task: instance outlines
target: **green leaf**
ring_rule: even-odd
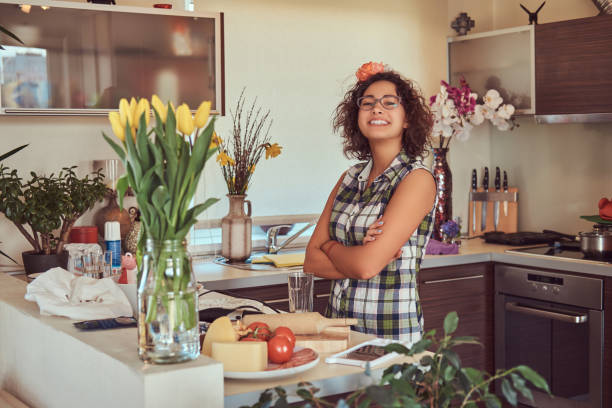
[[[454,377],[456,372],[455,368],[451,366],[447,366],[444,370],[443,374],[443,378],[446,382],[450,382]]]
[[[371,399],[380,404],[383,405],[391,403],[392,398],[392,394],[388,391],[386,387],[373,385],[366,388],[366,393]]]
[[[482,383],[484,380],[483,376],[481,371],[474,368],[468,367],[466,367],[461,369],[461,370],[466,376],[469,379],[470,383],[474,384],[474,385]]]
[[[510,377],[511,377],[514,388],[518,390],[524,397],[529,399],[529,400],[533,401],[533,396],[531,391],[526,385],[526,383],[524,379],[519,375],[515,373],[510,373]]]
[[[117,195],[119,199],[119,205],[120,209],[123,209],[123,200],[126,192],[128,188],[128,181],[126,173],[117,180],[116,188],[117,190]]]
[[[539,375],[536,371],[524,365],[520,365],[515,367],[517,371],[519,371],[522,376],[528,380],[535,386],[540,389],[545,390],[550,395],[550,390],[548,385],[545,379]]]
[[[422,359],[421,357],[420,364],[423,366],[428,366],[432,365],[434,361],[432,357],[429,355],[425,355]]]
[[[391,353],[389,352],[395,352],[399,354],[402,354],[407,355],[409,351],[410,350],[403,345],[399,343],[391,343],[384,347],[385,352]]]
[[[505,377],[502,381],[501,386],[501,390],[503,395],[506,399],[512,406],[516,406],[517,404],[517,394],[510,384],[511,383]]]
[[[502,406],[501,402],[497,396],[493,394],[487,394],[482,398],[484,398],[485,404],[487,408],[502,408]]]
[[[410,355],[411,356],[422,352],[426,350],[432,343],[432,341],[428,339],[421,339],[410,348],[408,355]]]
[[[303,400],[307,401],[311,401],[313,397],[313,394],[308,390],[303,388],[301,389],[296,390],[297,395],[301,397]]]
[[[117,154],[120,158],[122,162],[125,162],[125,158],[126,154],[125,150],[115,142],[115,141],[110,138],[103,132],[103,134],[102,132],[104,138],[111,147]]]
[[[459,319],[457,314],[454,310],[446,315],[446,316],[443,324],[445,336],[454,333],[457,328]]]
[[[459,356],[453,351],[448,349],[446,349],[442,351],[442,355],[447,359],[449,363],[457,369],[461,369],[461,364]]]

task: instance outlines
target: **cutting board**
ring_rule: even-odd
[[[350,340],[350,327],[327,327],[321,334],[303,335],[296,335],[296,345],[298,346],[310,348],[320,353],[334,353],[343,351],[349,348]]]
[[[494,201],[469,201],[468,208],[468,237],[482,235],[484,232],[495,231],[494,224]],[[517,232],[518,222],[518,202],[508,202],[508,211],[507,216],[504,215],[503,202],[500,201],[499,210],[499,224],[497,230],[507,233]],[[485,230],[481,228],[481,222],[482,206],[485,205],[487,209],[486,226]],[[476,230],[472,230],[472,217],[473,213],[472,209],[474,204],[476,205]],[[518,192],[518,188],[512,187],[507,190],[510,192]],[[481,192],[485,190],[481,187],[476,191]],[[464,231],[466,226],[461,226]]]

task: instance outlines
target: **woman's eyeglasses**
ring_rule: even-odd
[[[400,104],[400,97],[393,95],[385,95],[380,98],[376,98],[372,96],[366,96],[360,97],[357,101],[357,106],[362,110],[368,111],[373,109],[378,101],[384,109],[391,110],[397,108]]]

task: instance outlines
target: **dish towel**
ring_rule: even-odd
[[[292,253],[288,254],[275,254],[265,255],[260,258],[254,258],[251,262],[255,264],[260,263],[271,263],[278,267],[283,267],[302,266],[304,263],[305,253]]]
[[[111,278],[97,279],[86,277],[78,277],[60,267],[50,269],[37,277],[34,281],[28,284],[25,299],[37,303],[40,309],[41,315],[51,315],[64,316],[74,320],[86,320],[103,319],[133,315],[132,308],[126,295]]]

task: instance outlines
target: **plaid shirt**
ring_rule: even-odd
[[[435,205],[402,248],[402,257],[388,264],[378,275],[366,280],[346,279],[334,281],[326,313],[327,317],[340,317],[357,318],[359,322],[353,329],[380,337],[415,342],[421,338],[423,327],[423,318],[416,287],[416,278],[426,245],[433,228]],[[369,227],[383,213],[395,190],[403,178],[413,170],[421,168],[428,170],[420,160],[408,158],[403,149],[385,171],[373,181],[366,190],[366,185],[372,166],[372,161],[356,164],[348,170],[340,186],[332,208],[330,220],[330,237],[346,246],[361,245]]]

